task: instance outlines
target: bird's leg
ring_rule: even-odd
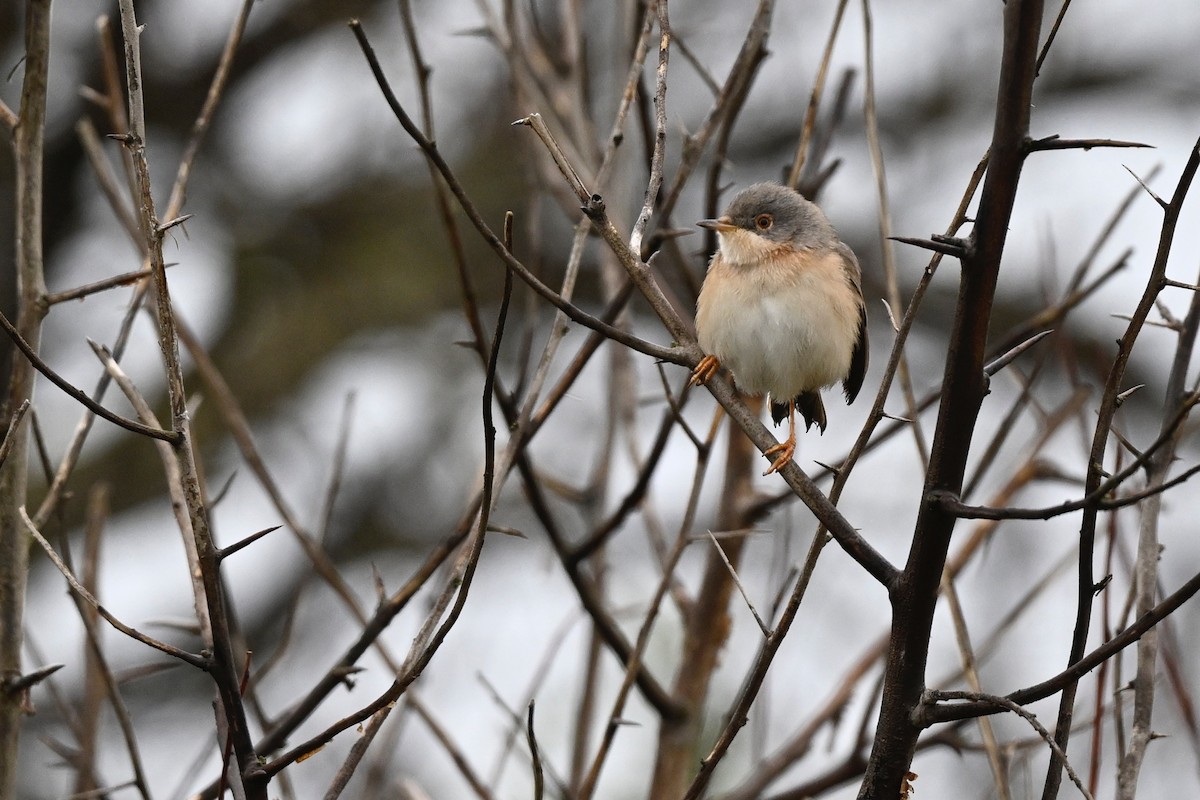
[[[792,460],[796,449],[795,404],[793,399],[789,404],[789,434],[786,440],[771,447],[764,451],[763,455],[769,457],[778,453],[778,456],[763,474],[768,475],[776,472]]]
[[[696,385],[705,383],[716,374],[720,367],[720,362],[714,355],[705,355],[698,363],[694,370],[690,381],[690,385]]]

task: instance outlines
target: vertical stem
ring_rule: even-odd
[[[1084,486],[1085,494],[1096,490],[1106,476],[1103,465],[1114,418],[1119,404],[1117,400],[1132,351],[1138,336],[1165,283],[1166,269],[1181,208],[1200,165],[1200,138],[1195,143],[1169,203],[1157,198],[1164,213],[1154,265],[1142,296],[1131,317],[1130,323],[1118,344],[1117,354],[1105,383],[1088,461],[1089,467]],[[1093,561],[1098,508],[1090,506],[1083,510],[1080,531],[1076,622],[1067,664],[1075,664],[1085,655],[1093,603],[1098,587],[1094,579]],[[1060,699],[1054,739],[1060,751],[1066,751],[1072,727],[1075,701],[1078,685],[1077,681],[1065,686]],[[1043,800],[1052,800],[1057,796],[1063,769],[1063,762],[1055,753],[1050,760],[1042,794]]]
[[[1137,647],[1137,674],[1134,680],[1134,704],[1130,744],[1122,759],[1118,774],[1117,797],[1121,800],[1133,800],[1146,751],[1153,738],[1152,715],[1155,698],[1159,631],[1155,627],[1139,640]],[[1187,401],[1187,377],[1200,324],[1200,292],[1193,292],[1189,310],[1182,326],[1163,402],[1160,435],[1172,435],[1169,443],[1153,455],[1148,466],[1147,486],[1161,486],[1169,474],[1184,426],[1175,424],[1179,404]],[[1155,493],[1140,504],[1139,539],[1135,569],[1137,614],[1141,616],[1154,608],[1158,588],[1160,549],[1158,530],[1163,494]]]
[[[704,704],[721,649],[727,641],[730,630],[729,604],[734,586],[729,569],[715,549],[710,549],[707,558],[702,583],[693,603],[686,609],[683,650],[679,670],[672,688],[672,696],[686,711],[677,719],[663,720],[660,731],[657,756],[649,798],[682,797],[698,768],[699,738],[703,728]],[[757,454],[749,439],[730,424],[724,481],[717,525],[721,531],[739,530],[748,526]],[[746,537],[733,537],[725,543],[725,552],[730,562],[736,569]],[[762,400],[749,397],[747,402],[756,414],[762,411]]]
[[[977,221],[963,260],[959,296],[946,362],[943,393],[925,486],[908,562],[891,588],[892,624],[880,714],[873,747],[859,797],[864,800],[899,797],[914,754],[920,729],[912,717],[923,696],[930,635],[940,582],[956,517],[938,502],[943,493],[959,494],[976,422],[986,390],[984,367],[989,321],[1010,217],[1026,152],[1034,68],[1042,16],[1041,0],[1009,0],[1004,9],[1004,44],[989,165],[983,187]]]
[[[181,436],[175,450],[182,492],[196,549],[211,629],[206,643],[212,654],[210,672],[220,698],[220,708],[236,758],[246,797],[252,800],[267,800],[268,775],[262,768],[253,746],[241,697],[240,676],[232,646],[220,575],[220,552],[213,541],[194,453],[176,330],[161,244],[163,234],[156,217],[146,154],[144,108],[142,99],[139,39],[141,29],[136,23],[133,0],[119,0],[126,59],[131,131],[127,143],[134,167],[139,221],[153,272],[160,347],[164,361],[172,426]]]
[[[16,180],[16,221],[17,327],[22,337],[36,350],[40,345],[41,322],[45,315],[42,225],[44,135],[50,41],[50,0],[29,0],[26,7],[24,78],[20,110],[14,136]],[[27,485],[28,426],[20,422],[17,429],[9,432],[11,449],[0,471],[0,800],[15,797],[19,731],[26,700],[24,692],[8,692],[8,683],[20,676],[29,539],[17,510],[25,504]],[[0,418],[5,419],[33,395],[34,373],[29,361],[14,352],[4,398],[0,398]]]

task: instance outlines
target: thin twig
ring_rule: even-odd
[[[1013,712],[1028,722],[1062,762],[1068,774],[1086,800],[1093,800],[1092,796],[1070,765],[1065,753],[1048,730],[1036,720],[1036,716],[1020,705],[1007,698],[979,692],[949,691],[933,691],[929,693],[933,699],[948,699],[971,700],[978,702],[993,704],[999,708]]]
[[[34,368],[62,390],[94,414],[127,430],[176,445],[182,440],[182,433],[144,425],[110,411],[60,376],[39,357],[32,345],[21,336],[6,316],[0,313],[0,325]]]
[[[211,666],[210,660],[202,656],[185,651],[152,638],[123,623],[114,616],[81,585],[51,545],[35,526],[22,505],[18,511],[27,531],[42,548],[55,566],[67,581],[70,588],[76,595],[93,608],[114,628],[127,636],[199,669],[207,671]]]
[[[729,572],[730,576],[754,618],[764,636],[770,636],[771,630],[761,617],[746,591],[733,565],[714,534],[709,530],[708,535],[713,545]]]
[[[544,778],[541,757],[534,731],[534,701],[530,700],[527,709],[526,733],[532,762],[534,789],[534,800],[543,800],[544,794]]]

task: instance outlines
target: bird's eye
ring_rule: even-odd
[[[773,226],[773,218],[771,214],[764,213],[755,217],[754,222],[757,229],[761,231],[767,231]]]

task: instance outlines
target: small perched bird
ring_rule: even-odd
[[[818,207],[790,188],[771,183],[757,183],[738,193],[721,218],[696,223],[717,233],[719,246],[712,259],[698,300],[696,322],[699,343],[706,355],[694,369],[692,384],[705,383],[724,364],[740,389],[750,394],[769,394],[774,424],[789,418],[789,437],[763,454],[775,458],[765,475],[779,470],[793,458],[796,447],[795,411],[802,413],[808,430],[815,422],[823,433],[827,423],[820,390],[841,380],[847,403],[853,403],[862,385],[868,362],[866,315],[859,263]]]

